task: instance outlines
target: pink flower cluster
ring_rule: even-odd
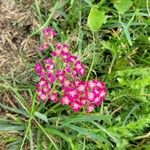
[[[46,42],[39,47],[38,50],[42,51],[48,49],[48,45],[49,46],[48,42],[52,41],[54,36],[56,35],[56,33],[52,28],[48,27],[44,29],[43,28],[43,33],[44,37],[46,40]]]
[[[103,82],[96,80],[87,81],[83,81],[80,79],[85,73],[85,68],[83,64],[78,60],[77,56],[75,56],[69,53],[69,46],[66,44],[62,44],[58,43],[56,44],[55,45],[55,49],[52,53],[52,58],[48,58],[44,59],[41,63],[37,63],[34,68],[35,71],[40,78],[39,82],[36,85],[36,91],[38,99],[42,100],[43,101],[49,100],[54,102],[55,103],[59,102],[63,105],[68,105],[74,112],[79,111],[83,109],[87,111],[87,112],[91,112],[94,110],[95,106],[99,106],[104,99],[106,94],[106,90]],[[51,35],[49,30],[44,29],[43,32],[46,38]],[[52,29],[53,32],[55,33]]]

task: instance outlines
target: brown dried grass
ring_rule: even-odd
[[[36,41],[29,36],[32,29],[36,28],[37,25],[35,17],[32,11],[31,10],[32,2],[31,0],[27,0],[22,3],[17,4],[15,1],[11,0],[3,0],[0,5],[0,74],[5,76],[17,70],[18,74],[20,69],[25,71],[25,65],[23,62],[22,58],[29,60],[33,57],[32,56],[36,54],[35,50],[37,45]]]

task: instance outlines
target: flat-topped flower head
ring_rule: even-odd
[[[49,102],[59,103],[63,105],[66,105],[71,108],[72,111],[75,112],[84,110],[88,113],[94,111],[94,108],[100,106],[100,105],[105,98],[106,94],[106,91],[104,83],[96,79],[90,80],[92,81],[87,81],[81,80],[81,77],[85,75],[85,67],[81,61],[79,60],[77,56],[72,55],[70,51],[69,50],[69,45],[68,45],[64,43],[57,43],[51,40],[54,38],[52,37],[56,35],[56,33],[53,29],[48,27],[48,28],[43,29],[43,34],[45,38],[44,44],[39,47],[40,52],[41,51],[52,48],[51,55],[51,56],[42,60],[41,63],[37,63],[34,68],[35,72],[39,75],[39,80],[37,84],[36,83],[36,88],[37,98],[44,102],[44,101],[49,100]]]

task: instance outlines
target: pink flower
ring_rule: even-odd
[[[71,103],[71,105],[72,111],[77,112],[75,111],[80,111],[81,109],[81,105],[75,102]]]
[[[82,69],[82,65],[80,61],[77,61],[75,64],[75,68],[78,70]]]
[[[63,96],[61,100],[60,101],[62,105],[69,105],[70,104],[70,100],[67,96]]]
[[[71,72],[71,68],[70,64],[66,64],[65,71],[69,73]]]
[[[70,56],[69,57],[69,53],[62,51],[61,50],[61,55],[63,59],[65,62],[70,62],[68,61]]]
[[[70,61],[73,62],[75,62],[77,60],[77,56],[75,56],[71,55],[70,57]]]
[[[38,84],[39,84],[40,87],[47,86],[48,84],[48,82],[43,78],[41,78]]]
[[[37,90],[37,95],[38,99],[43,100],[41,101],[46,101],[48,98],[47,94],[45,94],[47,93],[42,90]]]
[[[95,97],[95,94],[92,92],[88,92],[87,94],[87,98],[90,102],[94,102],[93,101]]]
[[[89,105],[87,108],[87,112],[90,112],[94,111],[94,105]]]
[[[78,97],[78,94],[75,89],[73,89],[69,91],[68,92],[67,94],[70,99],[74,99]]]
[[[86,106],[87,102],[88,101],[84,99],[80,99],[81,106]]]
[[[96,83],[92,80],[90,81],[89,81],[88,85],[90,88],[94,88],[96,85]]]
[[[100,97],[96,97],[93,102],[96,106],[99,106],[101,103]]]
[[[85,91],[85,86],[83,85],[79,85],[78,87],[78,91],[83,92]]]
[[[43,69],[39,74],[39,75],[41,78],[45,78],[47,74],[47,72]]]
[[[65,70],[56,70],[56,74],[55,77],[56,77],[58,81],[63,82],[65,78],[65,74],[66,74]]]
[[[62,44],[61,43],[57,43],[55,46],[57,50],[58,49],[61,50],[62,46]]]
[[[37,73],[41,72],[43,68],[40,64],[37,63],[34,68],[34,71]]]
[[[45,44],[41,45],[38,49],[39,51],[43,51],[47,49],[48,48],[48,44]]]
[[[53,60],[49,58],[46,58],[42,61],[46,64],[50,64],[54,65],[54,64]]]
[[[59,56],[61,54],[61,50],[57,49],[56,49],[54,53],[57,55],[55,56]]]
[[[49,97],[50,100],[56,103],[57,101],[58,103],[58,94],[56,93],[51,93]]]
[[[52,56],[55,57],[56,57],[60,56],[62,49],[61,51],[62,45],[61,43],[57,43],[55,46],[55,51],[52,52]]]
[[[104,83],[103,83],[99,81],[97,81],[96,86],[100,88],[103,88],[104,87]]]
[[[54,66],[53,65],[45,64],[45,67],[48,73],[53,73],[53,70]]]
[[[82,81],[78,81],[80,82],[76,85],[78,85],[77,88],[78,92],[86,92],[86,89],[87,83]]]
[[[52,28],[48,27],[43,29],[43,33],[45,37],[46,38],[51,37],[49,38],[54,38],[52,37],[56,35],[56,33]]]
[[[79,70],[79,74],[82,76],[83,76],[85,72],[83,67],[82,69]]]
[[[106,91],[104,90],[102,90],[99,96],[100,98],[104,98],[105,94],[106,96]]]
[[[55,76],[51,73],[49,73],[47,77],[49,82],[52,83],[56,80]]]
[[[57,57],[57,55],[55,51],[53,51],[52,54],[53,57]]]
[[[75,68],[74,68],[76,72],[82,76],[83,76],[85,71],[84,70],[84,66],[80,63],[82,62],[79,61],[75,62],[75,66],[74,64]]]
[[[77,75],[77,71],[73,70],[72,69],[71,76],[72,78],[77,79],[78,78]]]
[[[99,96],[100,92],[100,90],[94,89],[92,89],[92,92],[96,95],[94,96]]]
[[[50,92],[50,89],[49,88],[45,86],[44,88],[43,86],[43,91],[46,93]]]
[[[71,83],[67,78],[64,78],[63,82],[62,83],[62,88],[64,89],[69,87]]]
[[[63,52],[67,53],[69,50],[69,46],[67,44],[63,44],[62,49]]]

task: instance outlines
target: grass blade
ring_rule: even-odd
[[[132,43],[132,42],[130,34],[128,30],[128,28],[121,20],[120,23],[122,26],[124,30],[125,35],[126,35],[127,40],[130,46],[134,45]]]
[[[98,120],[98,121],[102,120],[108,123],[110,122],[110,117],[108,116],[97,114],[90,114],[88,115],[78,115],[76,116],[74,115],[69,118],[63,119],[64,120],[60,121],[61,125],[60,127],[62,127],[68,125],[72,123],[83,122],[88,122]]]
[[[46,131],[51,134],[56,135],[60,137],[69,143],[70,143],[71,148],[74,149],[74,146],[70,137],[67,136],[69,135],[66,135],[58,130],[50,128],[45,128]]]
[[[35,5],[39,19],[41,24],[45,23],[44,22],[44,20],[43,20],[40,8],[40,2],[37,0],[35,0]]]
[[[42,30],[44,28],[48,26],[51,20],[53,15],[54,15],[55,11],[59,5],[58,1],[52,9],[51,8],[51,13],[50,13],[48,18],[44,24],[37,30],[30,35],[31,36],[35,35],[36,34]]]
[[[35,107],[36,95],[36,93],[32,99],[32,105],[31,109],[30,116],[28,123],[28,124],[24,137],[21,145],[20,150],[22,150],[23,147],[26,139],[27,137],[27,135],[30,129],[31,125],[31,123],[34,113],[35,109],[34,111]]]
[[[34,115],[38,118],[46,122],[47,123],[48,123],[48,119],[46,115],[44,114],[39,113],[41,112],[35,112]]]
[[[15,131],[13,132],[20,131],[24,131],[25,130],[25,126],[21,125],[11,125],[1,124],[0,127],[0,131]]]

